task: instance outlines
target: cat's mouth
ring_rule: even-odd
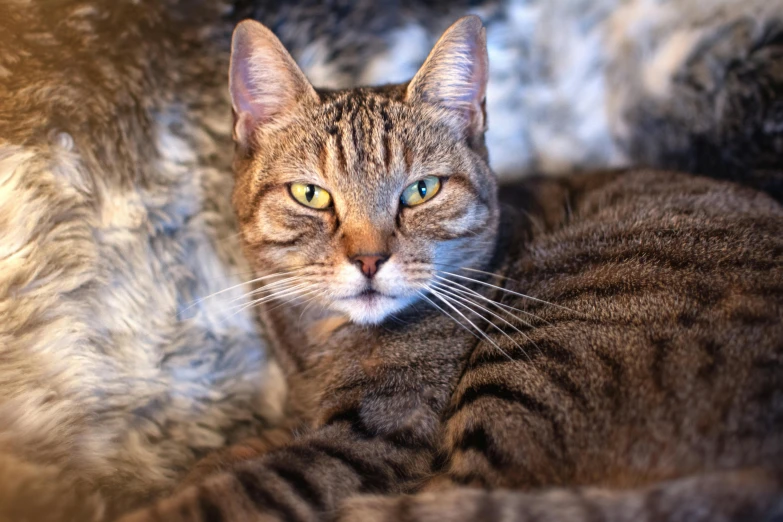
[[[368,288],[352,296],[343,299],[351,300],[368,303],[382,299],[386,298],[389,299],[395,299],[396,296],[384,294],[372,288]]]
[[[347,313],[354,322],[361,324],[376,324],[383,321],[389,315],[403,308],[407,303],[406,299],[401,299],[397,296],[386,294],[371,288],[367,288],[358,293],[346,298],[343,298],[336,302],[338,308]]]

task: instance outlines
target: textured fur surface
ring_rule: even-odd
[[[5,44],[0,55],[3,77],[0,86],[0,231],[0,448],[42,472],[23,474],[4,468],[4,476],[28,477],[36,488],[52,467],[61,471],[57,482],[76,483],[102,492],[112,513],[173,487],[198,456],[248,434],[275,414],[275,390],[266,394],[266,356],[254,321],[247,315],[230,316],[223,310],[235,293],[185,309],[194,300],[246,280],[248,270],[238,252],[230,200],[230,120],[226,113],[223,77],[209,74],[227,67],[225,57],[208,44],[195,11],[187,21],[177,20],[175,4],[113,2],[4,2],[0,8]],[[31,521],[47,508],[20,498],[20,507],[36,506]],[[203,12],[213,23],[219,13]],[[10,520],[26,520],[18,513]],[[57,503],[48,512],[55,517]]]
[[[317,87],[337,87],[410,78],[441,31],[458,16],[472,10],[485,18],[492,67],[489,88],[489,153],[499,173],[512,177],[536,169],[555,171],[636,161],[713,171],[715,162],[731,166],[727,175],[780,168],[781,1],[728,2],[580,1],[436,2],[357,3],[238,1],[233,5],[195,1],[9,0],[0,3],[0,390],[0,441],[2,473],[33,485],[44,475],[102,491],[112,513],[171,489],[199,455],[255,431],[276,417],[282,391],[269,367],[251,313],[225,313],[240,288],[184,309],[200,298],[250,278],[240,254],[229,200],[230,106],[227,98],[228,34],[239,19],[251,16],[272,26]],[[2,489],[5,500],[23,489]],[[82,490],[64,487],[65,497]]]

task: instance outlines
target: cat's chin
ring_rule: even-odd
[[[333,303],[333,307],[348,316],[351,321],[357,324],[368,325],[380,324],[391,315],[404,309],[415,300],[411,297],[394,297],[375,292],[359,294],[358,296],[340,300]]]

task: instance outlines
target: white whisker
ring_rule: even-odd
[[[304,303],[302,303],[303,307],[299,317],[298,322],[301,326],[301,322],[304,315],[308,308],[314,304],[315,300],[322,295],[323,292],[318,291],[314,296],[309,299]]]
[[[513,359],[495,342],[481,329],[476,325],[454,306],[448,298],[432,288],[433,287],[428,287],[429,292],[445,304],[464,319],[490,343],[509,359],[513,361]],[[469,310],[475,314],[471,309],[467,308]],[[466,308],[463,304],[462,306]],[[479,315],[479,317],[484,317]]]
[[[307,267],[302,267],[302,268],[291,270],[290,271],[277,273],[264,276],[254,279],[237,284],[196,300],[188,306],[179,312],[180,314],[186,311],[200,303],[215,296],[219,295],[234,289],[247,285],[271,278],[291,274],[305,269]]]
[[[308,285],[303,283],[292,287],[287,287],[276,293],[257,299],[245,304],[239,305],[229,308],[239,308],[228,317],[230,317],[248,308],[253,307],[268,301],[291,295],[293,293],[299,292]]]
[[[553,303],[517,292],[495,285],[449,272],[445,271],[441,271],[439,272],[483,285],[524,298],[544,304],[563,309],[574,313],[578,313],[576,311],[564,306]]]
[[[551,325],[549,322],[530,312],[501,303],[488,298],[466,286],[456,282],[440,276],[436,274],[435,277],[451,285],[452,290],[457,291],[463,294],[467,294],[472,296],[477,297],[498,307],[501,307],[501,311],[515,318],[527,326],[533,328],[532,324],[525,321],[508,311],[511,310],[527,315],[535,319]]]
[[[530,337],[504,318],[496,314],[487,308],[480,305],[469,299],[460,296],[448,290],[446,286],[438,283],[433,283],[439,286],[439,291],[443,292],[471,306],[478,308],[487,313],[500,320],[525,338],[538,349],[537,345],[532,340]],[[479,314],[475,314],[484,319],[493,326],[512,342],[516,346],[520,349],[527,359],[531,360],[529,356],[522,346],[518,343],[507,333],[490,321]]]
[[[427,301],[433,306],[469,333],[481,341],[483,339],[477,335],[472,331],[466,327],[460,322],[433,301],[428,298],[425,294],[420,291],[416,291],[420,296]],[[429,287],[422,285],[425,290],[430,291]]]
[[[300,298],[315,294],[317,294],[319,290],[317,289],[310,289],[312,290],[307,290],[302,293],[296,293],[289,299],[269,309],[269,313],[270,312],[280,307],[293,302]]]
[[[235,302],[249,297],[259,293],[272,291],[285,284],[304,280],[302,276],[293,276],[280,280],[279,280],[250,291],[243,295],[233,299],[229,303]]]

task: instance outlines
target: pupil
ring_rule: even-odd
[[[421,198],[425,197],[427,193],[427,187],[426,183],[422,180],[420,181],[419,181],[417,185],[417,189],[419,193]]]
[[[306,186],[305,196],[308,202],[310,202],[314,196],[315,192],[315,186],[311,184],[310,184]]]

